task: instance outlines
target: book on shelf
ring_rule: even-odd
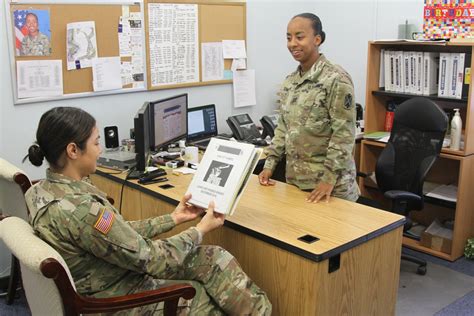
[[[375,132],[365,133],[363,137],[368,140],[373,140],[383,142],[388,142],[388,140],[390,136],[390,132],[381,131],[377,131]]]
[[[193,178],[188,188],[187,192],[193,194],[189,203],[203,208],[207,208],[211,200],[215,202],[215,211],[224,214],[232,215],[241,196],[255,167],[263,150],[251,144],[244,143],[220,139],[212,138],[205,152]]]

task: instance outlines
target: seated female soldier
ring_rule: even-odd
[[[107,200],[105,194],[85,179],[96,170],[96,162],[101,152],[95,118],[81,109],[68,107],[58,107],[45,112],[40,120],[36,136],[36,143],[29,148],[28,157],[35,166],[40,166],[45,157],[50,167],[46,172],[46,179],[33,186],[26,194],[32,224],[36,233],[58,251],[65,260],[72,274],[78,292],[85,296],[104,297],[122,295],[154,289],[176,283],[189,282],[197,291],[193,300],[180,300],[180,313],[201,315],[218,314],[271,314],[271,305],[266,295],[242,270],[235,258],[225,250],[216,246],[200,246],[203,235],[223,225],[224,216],[214,212],[214,204],[210,204],[206,213],[197,225],[167,239],[153,239],[160,234],[170,230],[177,225],[197,218],[205,211],[189,205],[190,195],[184,196],[171,214],[139,221],[125,221],[117,211]],[[138,308],[127,313],[153,315],[161,312],[162,303]]]

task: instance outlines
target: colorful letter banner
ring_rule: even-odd
[[[424,23],[423,27],[424,37],[427,39],[438,39],[461,38],[474,38],[474,30],[472,27],[472,23],[474,20],[474,6],[471,0],[425,0],[424,13]]]

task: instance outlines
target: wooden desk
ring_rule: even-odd
[[[295,187],[278,182],[274,187],[259,186],[257,176],[253,176],[233,216],[227,218],[224,227],[205,236],[204,243],[220,245],[232,253],[252,279],[267,293],[273,305],[273,315],[390,315],[394,315],[399,279],[403,217],[333,197],[329,203],[310,204],[304,201],[306,194]],[[169,176],[170,182],[175,188],[167,190],[160,189],[157,184],[140,187],[135,181],[126,184],[123,195],[122,214],[129,220],[164,214],[171,211],[185,192],[191,175]],[[120,203],[120,191],[123,175],[110,175],[99,172],[91,177],[93,182],[115,199],[117,207]],[[297,239],[306,234],[310,234],[320,238],[316,242],[308,244]],[[194,223],[175,229],[166,235],[174,234]]]

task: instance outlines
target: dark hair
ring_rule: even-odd
[[[24,159],[28,158],[33,165],[37,166],[41,166],[44,158],[54,167],[60,169],[64,167],[59,164],[59,160],[69,143],[75,143],[81,150],[85,149],[87,141],[91,135],[96,123],[95,119],[88,113],[78,108],[70,107],[56,107],[44,113],[40,119],[36,135],[36,143],[29,147],[28,154]]]
[[[25,19],[26,21],[26,17],[28,17],[30,15],[35,17],[37,22],[39,22],[38,16],[34,13],[30,12],[26,14]]]
[[[321,37],[321,44],[324,43],[326,35],[324,31],[322,29],[322,24],[320,18],[314,14],[310,13],[302,13],[293,17],[292,19],[299,17],[303,18],[308,19],[312,22],[312,26],[314,33],[314,35],[320,35]]]

